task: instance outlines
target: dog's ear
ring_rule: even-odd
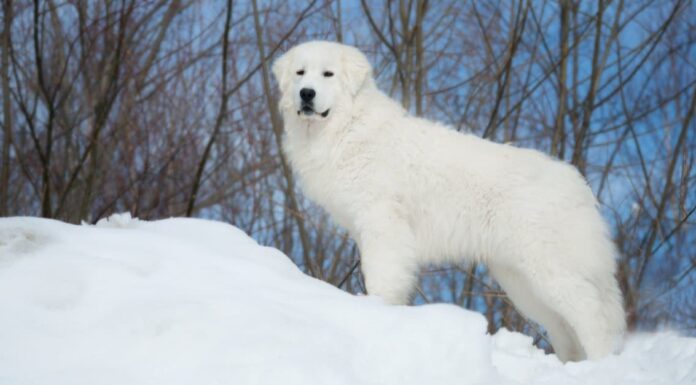
[[[290,74],[291,70],[290,67],[292,63],[292,59],[293,49],[287,52],[277,59],[275,61],[272,66],[272,72],[278,83],[281,93],[288,89],[291,77]]]
[[[345,47],[346,50],[342,58],[343,74],[345,82],[351,93],[354,96],[361,90],[365,83],[371,81],[372,75],[372,68],[366,57],[358,49],[351,47]]]

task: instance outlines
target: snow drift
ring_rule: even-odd
[[[129,215],[116,215],[93,226],[78,226],[36,218],[0,218],[0,384],[90,384],[568,384],[696,384],[696,339],[665,333],[630,337],[622,354],[598,361],[561,364],[555,357],[533,347],[529,337],[504,330],[492,336],[486,334],[486,320],[479,314],[448,305],[430,305],[414,307],[386,306],[378,298],[353,296],[301,273],[286,256],[274,249],[261,246],[233,226],[204,220],[176,219],[148,222],[131,219]]]

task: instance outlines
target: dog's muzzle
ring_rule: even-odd
[[[311,105],[311,103],[302,103],[302,105],[301,109],[297,111],[297,115],[303,114],[306,116],[311,116],[315,114],[317,114],[324,118],[325,118],[329,115],[330,109],[328,109],[325,111],[320,113],[315,110]]]

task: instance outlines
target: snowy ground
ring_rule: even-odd
[[[488,336],[483,316],[448,305],[397,307],[384,305],[377,298],[353,296],[302,274],[280,251],[260,246],[235,227],[220,223],[186,218],[150,222],[132,220],[127,216],[115,216],[94,226],[77,226],[35,218],[0,218],[0,384],[84,385],[121,384],[403,384],[696,384],[696,340],[668,333],[630,337],[622,354],[596,362],[562,363],[532,346],[530,337],[505,331]]]

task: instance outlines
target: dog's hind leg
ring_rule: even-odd
[[[525,274],[514,268],[504,267],[490,263],[489,268],[493,276],[504,290],[515,306],[523,315],[541,324],[546,330],[555,352],[561,361],[575,361],[583,359],[585,354],[574,332],[560,315],[543,300],[536,295],[534,285]]]
[[[545,299],[561,316],[566,324],[573,330],[585,353],[587,359],[599,359],[616,351],[620,345],[625,326],[624,313],[618,288],[613,285],[609,287],[604,287],[581,277],[576,277],[569,279],[552,282],[545,285]]]
[[[542,324],[549,332],[554,346],[562,360],[599,359],[615,351],[619,345],[625,328],[624,314],[621,302],[621,296],[611,270],[593,271],[569,267],[557,258],[546,258],[523,264],[493,273],[506,292],[521,311]]]

